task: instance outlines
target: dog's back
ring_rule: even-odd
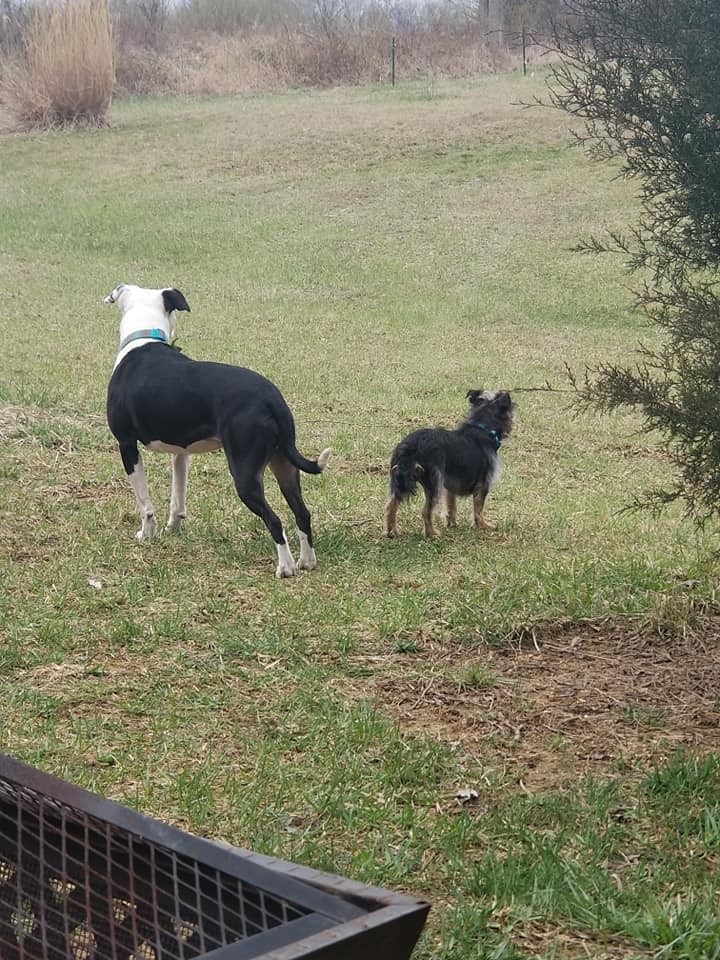
[[[295,442],[295,430],[292,415],[278,388],[263,376],[249,369],[225,364],[191,359],[166,344],[152,343],[132,351],[115,370],[109,384],[107,409],[110,428],[116,437],[130,433],[143,444],[155,441],[186,447],[195,441],[222,434],[228,421],[249,418],[253,423],[262,422],[266,430],[278,434],[277,441]]]

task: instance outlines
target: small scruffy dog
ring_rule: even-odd
[[[475,527],[492,530],[495,526],[484,517],[483,510],[488,493],[500,474],[501,464],[498,453],[502,440],[512,431],[514,404],[509,393],[504,391],[469,390],[470,410],[465,420],[453,431],[442,428],[421,429],[405,437],[393,452],[390,465],[389,494],[385,509],[385,536],[397,537],[396,517],[399,504],[415,494],[418,482],[425,490],[425,502],[422,513],[426,537],[437,537],[432,516],[440,500],[441,492],[445,489],[448,528],[456,526],[457,497],[473,495]]]

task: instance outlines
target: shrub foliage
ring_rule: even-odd
[[[556,104],[585,122],[579,138],[595,158],[620,157],[623,175],[639,180],[641,208],[640,220],[627,236],[616,235],[587,242],[594,251],[618,250],[626,255],[628,267],[641,277],[638,303],[662,335],[658,348],[641,347],[634,363],[605,366],[587,376],[583,392],[585,402],[605,410],[629,405],[641,411],[647,430],[659,430],[675,467],[675,480],[664,489],[649,491],[639,502],[659,505],[681,498],[698,522],[720,513],[720,301],[717,272],[720,261],[720,179],[717,159],[720,154],[720,4],[713,0],[569,0],[575,26],[555,35],[562,62],[554,68],[550,94]]]

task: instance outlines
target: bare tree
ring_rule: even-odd
[[[449,7],[456,9],[467,23],[487,35],[500,46],[504,41],[505,0],[448,0]]]
[[[138,7],[146,21],[149,28],[155,36],[160,34],[165,27],[168,17],[170,4],[169,0],[138,0]]]

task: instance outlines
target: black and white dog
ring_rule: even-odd
[[[470,405],[469,413],[457,429],[452,431],[442,428],[421,429],[405,437],[395,449],[391,457],[389,496],[385,508],[385,533],[389,538],[397,535],[396,517],[399,504],[415,494],[418,483],[424,488],[425,502],[422,513],[426,537],[438,536],[433,524],[433,514],[445,489],[448,528],[456,526],[457,496],[473,496],[474,521],[477,528],[493,529],[493,525],[485,517],[483,512],[487,496],[500,471],[499,449],[502,441],[512,430],[514,405],[509,393],[504,391],[469,390],[467,394]]]
[[[117,303],[121,311],[120,344],[108,390],[107,416],[140,509],[142,526],[135,536],[140,541],[153,537],[156,531],[155,509],[150,499],[138,442],[150,449],[173,454],[171,502],[167,530],[178,530],[185,515],[189,455],[223,448],[241,501],[264,521],[277,546],[277,578],[294,576],[296,568],[282,524],[265,499],[263,482],[266,466],[270,467],[296,519],[300,543],[299,568],[309,570],[316,566],[310,514],[302,498],[299,471],[321,474],[332,452],[325,448],[316,461],[304,458],[295,447],[295,427],[291,411],[277,387],[264,377],[248,369],[220,363],[193,361],[169,345],[175,333],[176,311],[190,310],[184,295],[176,288],[149,289],[121,283],[105,298],[104,303]]]

